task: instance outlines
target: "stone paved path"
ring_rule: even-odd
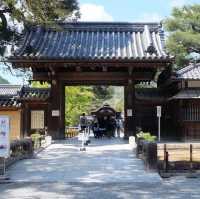
[[[144,166],[142,161],[136,158],[128,143],[122,139],[104,139],[100,140],[92,139],[91,144],[87,148],[86,152],[80,152],[79,148],[80,144],[77,139],[72,139],[60,143],[54,144],[39,154],[36,159],[31,159],[20,161],[10,169],[8,173],[10,177],[11,181],[25,182],[93,182],[97,183],[140,182],[161,182],[161,179],[157,173],[145,171]]]
[[[92,140],[92,144],[88,147],[86,152],[80,152],[77,140],[75,139],[65,142],[54,144],[38,155],[36,159],[26,160],[21,161],[11,167],[8,173],[12,182],[3,184],[0,184],[0,199],[116,199],[181,199],[200,198],[200,179],[189,179],[182,177],[163,180],[155,173],[151,173],[145,170],[142,161],[136,159],[126,142],[118,139],[98,141]]]

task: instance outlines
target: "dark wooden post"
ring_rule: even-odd
[[[125,106],[124,110],[125,114],[125,133],[124,137],[127,138],[130,136],[134,136],[136,131],[135,120],[136,119],[135,110],[134,103],[135,105],[135,86],[133,78],[128,80],[128,85],[125,86],[125,93],[124,91],[125,97],[124,95],[125,102]]]
[[[30,116],[29,111],[30,113],[29,107],[27,103],[26,102],[23,106],[23,111],[22,115],[23,125],[22,124],[23,132],[23,136],[25,137],[30,136],[30,125],[31,121],[30,120]]]
[[[167,172],[168,172],[168,166],[169,154],[167,150],[167,146],[168,145],[164,144],[164,171]]]
[[[60,81],[56,79],[54,80],[52,80],[51,89],[51,95],[49,107],[48,112],[48,125],[48,134],[52,136],[53,139],[64,139],[65,137],[65,126],[64,122],[65,106],[65,93],[64,84]]]
[[[190,171],[192,171],[193,167],[193,146],[194,145],[190,144]]]

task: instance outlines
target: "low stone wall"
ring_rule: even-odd
[[[5,162],[6,168],[7,168],[16,162],[20,160],[28,158],[32,158],[35,152],[37,153],[38,152],[42,150],[51,144],[52,140],[51,136],[47,136],[43,138],[45,139],[41,139],[38,147],[36,148],[34,148],[34,144],[35,145],[31,138],[23,139],[19,140],[15,140],[11,142],[10,147],[10,157],[5,159],[5,160],[2,158],[0,158],[0,175],[2,175],[4,171],[4,160]]]
[[[146,168],[150,169],[157,170],[157,143],[155,142],[151,142],[145,141],[145,140],[141,138],[137,138],[136,141],[137,145],[136,150],[136,156],[139,158],[143,159],[145,164]]]

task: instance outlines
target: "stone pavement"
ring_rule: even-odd
[[[92,140],[91,146],[88,146],[86,152],[79,152],[80,145],[76,139],[55,143],[42,152],[34,159],[30,159],[21,161],[11,167],[8,172],[11,179],[11,183],[0,184],[0,199],[16,199],[21,198],[32,199],[41,199],[45,198],[52,199],[54,198],[59,199],[71,198],[78,199],[105,199],[123,198],[127,199],[154,198],[178,199],[200,198],[200,179],[173,178],[168,180],[162,180],[157,173],[145,171],[143,161],[136,159],[127,142],[121,139],[101,140]]]
[[[101,183],[132,182],[161,182],[161,179],[157,173],[145,171],[145,169],[142,161],[136,158],[128,143],[122,139],[100,139],[102,140],[92,139],[91,144],[87,148],[86,152],[80,152],[80,144],[76,138],[64,141],[52,145],[38,155],[36,159],[29,159],[18,162],[17,164],[10,168],[8,173],[11,181],[18,182],[89,182]]]

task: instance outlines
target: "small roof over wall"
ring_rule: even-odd
[[[14,96],[18,95],[18,94],[20,91],[22,86],[16,85],[2,84],[0,84],[0,96],[4,95],[5,96]]]
[[[24,100],[25,101],[46,101],[50,96],[50,89],[46,88],[36,88],[26,87],[11,85],[0,85],[0,108],[6,109],[7,108],[20,108]]]
[[[7,96],[0,96],[0,109],[3,108],[20,108],[21,106],[21,102],[17,99],[13,97],[9,96],[11,97]]]
[[[179,79],[192,80],[200,80],[200,63],[195,63],[197,64],[192,63],[191,64],[186,67],[185,67],[181,69],[176,72],[177,77],[175,78]]]
[[[67,60],[73,60],[77,61],[86,60],[101,60],[136,60],[140,61],[149,60],[168,60],[171,58],[165,53],[164,42],[164,35],[160,24],[154,23],[117,23],[78,22],[74,23],[69,23],[59,24],[57,28],[46,28],[39,26],[33,26],[25,33],[23,41],[21,43],[20,48],[16,51],[14,56],[9,58],[11,61],[18,60]]]
[[[200,99],[200,88],[196,88],[194,89],[186,89],[182,90],[176,94],[176,95],[171,98],[170,99],[170,100],[187,99]]]
[[[36,101],[40,100],[38,101],[43,101],[47,100],[50,96],[50,89],[48,88],[35,88],[27,87],[23,87],[20,93],[20,100],[32,101],[36,100]]]

